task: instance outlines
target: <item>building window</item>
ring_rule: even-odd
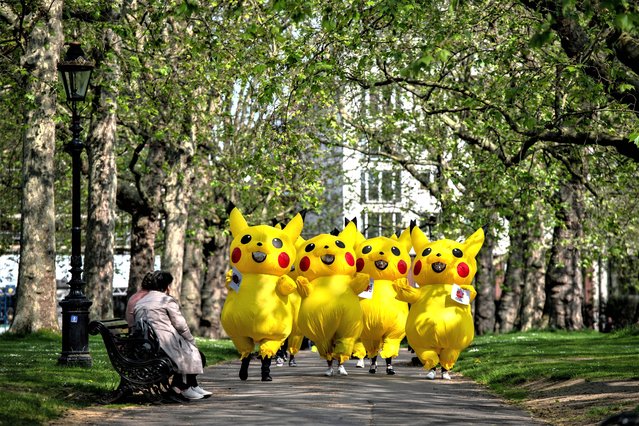
[[[401,177],[399,171],[386,170],[386,171],[373,170],[368,172],[362,172],[362,200],[366,203],[392,203],[401,200]]]
[[[363,233],[366,238],[372,238],[380,236],[384,236],[389,237],[399,231],[401,231],[402,222],[401,221],[401,214],[392,212],[363,212]]]

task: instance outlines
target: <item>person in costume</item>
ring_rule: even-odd
[[[338,375],[348,375],[343,363],[350,359],[356,339],[360,336],[362,328],[362,312],[357,294],[364,290],[368,285],[369,277],[356,271],[355,247],[357,231],[355,223],[350,223],[337,236],[329,234],[321,234],[298,244],[298,253],[295,269],[298,275],[297,279],[298,291],[302,298],[298,318],[298,326],[303,335],[312,340],[322,358],[326,359],[328,367],[324,374],[328,376],[334,375],[333,364],[336,359],[338,363]]]
[[[250,359],[256,344],[259,348],[258,352],[262,362],[261,369],[262,381],[271,381],[270,370],[271,360],[291,332],[293,319],[293,307],[289,296],[296,291],[296,282],[287,275],[296,258],[295,242],[301,233],[303,225],[302,215],[297,214],[284,228],[265,225],[249,226],[238,209],[234,208],[230,214],[230,226],[233,239],[230,248],[230,263],[232,268],[227,275],[226,280],[228,294],[221,313],[221,324],[239,352],[242,360],[239,376],[241,380],[247,380]]]
[[[471,283],[477,269],[475,258],[484,242],[484,231],[480,228],[462,243],[446,239],[430,242],[427,237],[413,222],[410,228],[412,244],[416,254],[413,266],[413,276],[419,288],[411,287],[407,281],[399,281],[394,284],[398,299],[411,304],[406,325],[406,336],[411,347],[428,372],[426,377],[433,380],[436,376],[435,367],[441,363],[443,379],[450,379],[449,371],[454,367],[459,355],[474,339],[474,327],[470,304],[476,296],[476,292]]]
[[[386,372],[389,376],[395,374],[392,364],[392,359],[398,356],[401,342],[405,335],[406,320],[408,315],[408,303],[396,299],[397,293],[392,284],[397,280],[406,278],[411,261],[410,253],[411,243],[410,230],[405,230],[400,237],[394,236],[390,238],[382,236],[365,240],[357,246],[357,271],[370,275],[370,289],[360,294],[360,302],[363,312],[363,328],[360,339],[371,361],[369,373],[374,374],[377,370],[377,355],[381,356],[386,361]]]

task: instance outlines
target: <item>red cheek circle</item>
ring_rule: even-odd
[[[422,268],[422,264],[420,260],[419,260],[415,263],[413,271],[413,275],[419,275],[419,272],[420,274]]]
[[[348,265],[350,266],[354,266],[355,264],[355,260],[353,256],[350,252],[347,252],[345,255],[345,259]]]
[[[400,260],[397,267],[399,272],[404,275],[407,271],[407,265],[405,261],[404,260]]]
[[[359,258],[358,260],[357,258],[356,264],[357,268],[357,272],[361,272],[363,270],[365,263],[364,259]]]
[[[469,266],[465,263],[461,262],[457,267],[457,271],[459,276],[463,278],[467,277],[469,275],[470,269],[469,271]]]
[[[233,251],[232,254],[231,259],[233,263],[238,263],[241,257],[241,251],[240,249],[236,247]]]
[[[310,259],[306,256],[302,258],[300,262],[300,270],[303,271],[307,271],[310,267]]]
[[[290,258],[287,253],[283,252],[278,256],[278,262],[280,267],[282,268],[286,268],[289,266],[290,262]]]

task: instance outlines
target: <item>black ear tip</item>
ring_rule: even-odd
[[[482,227],[482,229],[485,235],[486,234],[487,234],[489,229],[488,224],[484,224]]]
[[[228,201],[226,207],[226,213],[229,214],[230,214],[232,210],[236,207],[232,201]]]
[[[330,235],[337,236],[339,235],[339,230],[336,228],[334,228],[330,233]]]
[[[411,233],[413,229],[417,226],[416,221],[417,220],[411,220],[409,225],[410,227],[410,228]]]
[[[344,226],[347,226],[350,222],[351,221],[347,218],[344,218]]]
[[[308,209],[304,209],[299,212],[299,213],[303,220],[305,220],[305,217],[308,212]]]

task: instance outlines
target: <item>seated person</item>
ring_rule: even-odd
[[[130,297],[127,303],[125,314],[125,318],[132,332],[135,325],[134,311],[135,306],[139,300],[148,294],[150,290],[153,283],[156,279],[163,272],[159,271],[152,272],[148,272],[144,277],[140,289]]]
[[[198,385],[196,375],[203,373],[203,362],[194,339],[175,299],[168,295],[168,290],[173,278],[169,272],[157,271],[152,274],[149,293],[135,303],[134,314],[135,322],[146,321],[153,329],[157,337],[161,348],[173,362],[177,371],[172,382],[173,391],[188,399],[199,399],[212,395]]]

